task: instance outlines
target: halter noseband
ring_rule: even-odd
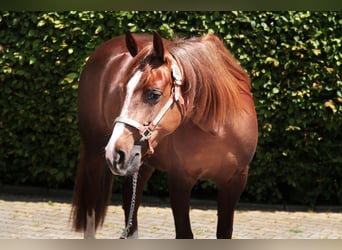
[[[114,124],[118,123],[122,123],[130,126],[136,128],[139,132],[141,136],[141,140],[147,141],[148,142],[150,154],[154,154],[154,150],[150,139],[155,129],[174,102],[175,101],[181,104],[185,104],[181,94],[180,88],[182,84],[182,75],[180,70],[176,63],[172,63],[171,68],[173,83],[171,94],[168,100],[153,120],[154,121],[147,123],[149,124],[144,125],[132,119],[126,117],[120,116],[115,119]]]

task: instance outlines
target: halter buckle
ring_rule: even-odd
[[[145,128],[141,133],[142,138],[140,139],[147,140],[152,136],[153,130],[151,130],[149,126],[145,126]]]
[[[178,85],[182,85],[182,75],[180,70],[178,66],[174,63],[171,66],[172,77],[173,77],[175,81],[173,82]]]

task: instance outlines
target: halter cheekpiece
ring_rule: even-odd
[[[114,123],[122,123],[130,126],[136,128],[139,132],[141,136],[140,140],[148,142],[149,148],[149,153],[153,155],[154,151],[151,140],[150,140],[153,133],[159,123],[175,101],[180,103],[178,104],[184,104],[184,100],[181,94],[180,88],[182,84],[182,75],[180,69],[176,63],[177,62],[173,62],[171,66],[171,72],[173,80],[173,84],[171,94],[168,100],[153,120],[147,124],[142,124],[132,119],[126,117],[120,116],[116,118]]]

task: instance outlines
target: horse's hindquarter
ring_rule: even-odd
[[[83,142],[88,140],[92,143],[95,138],[97,141],[101,138],[101,144],[105,145],[113,127],[115,117],[119,115],[121,98],[117,87],[126,67],[132,58],[127,49],[124,42],[125,36],[121,36],[108,41],[96,49],[89,58],[81,74],[78,92],[78,108],[79,128]],[[140,47],[149,42],[152,36],[146,35],[135,35]]]
[[[86,141],[89,138],[95,138],[106,133],[104,130],[105,129],[104,108],[103,101],[108,99],[106,92],[110,86],[109,85],[114,84],[118,73],[119,67],[112,67],[116,64],[120,66],[119,62],[115,60],[120,50],[110,50],[108,46],[112,44],[115,47],[118,38],[101,46],[91,55],[83,69],[80,79],[78,94],[78,110],[81,138]],[[112,71],[112,74],[108,73]]]

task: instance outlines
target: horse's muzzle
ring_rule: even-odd
[[[125,152],[124,150],[120,149],[114,149],[113,153],[113,157],[112,159],[106,158],[107,164],[113,174],[116,175],[123,176],[132,175],[138,171],[142,163],[142,155],[141,151],[142,149],[141,145],[134,145],[131,151],[129,152]]]

